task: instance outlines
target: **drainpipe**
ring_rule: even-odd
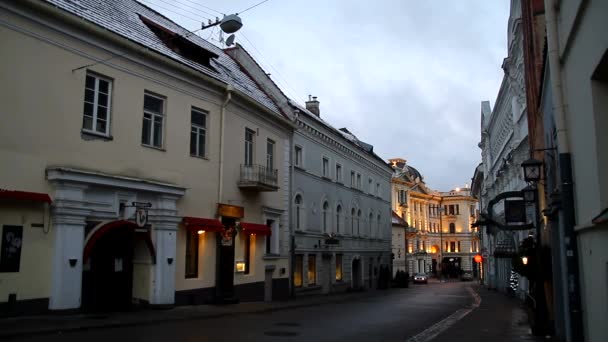
[[[559,167],[561,191],[561,204],[562,214],[560,218],[560,223],[564,229],[563,244],[565,251],[566,281],[564,285],[568,293],[568,306],[569,314],[566,319],[568,322],[566,328],[570,327],[570,333],[566,337],[566,341],[583,341],[582,318],[580,298],[577,238],[574,230],[575,220],[572,171],[571,157],[569,149],[569,143],[564,105],[563,101],[562,74],[559,51],[557,11],[559,7],[557,0],[545,0],[547,32],[548,56],[551,78],[551,87],[553,95],[553,106],[557,137],[557,144],[559,156]]]
[[[220,147],[219,156],[218,179],[218,198],[217,202],[222,204],[223,186],[223,169],[224,163],[223,159],[224,155],[224,137],[225,115],[225,110],[229,102],[231,101],[233,88],[232,86],[228,84],[225,89],[226,93],[226,98],[222,105],[220,109],[220,137],[219,141]]]

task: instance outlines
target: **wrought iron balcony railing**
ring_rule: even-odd
[[[240,177],[238,183],[239,188],[248,190],[259,191],[276,191],[279,189],[278,182],[278,169],[270,169],[261,165],[246,165],[242,164],[240,167]]]

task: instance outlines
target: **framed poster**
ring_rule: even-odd
[[[20,264],[20,259],[22,243],[23,227],[21,226],[4,225],[2,232],[2,241],[0,247],[0,272],[19,272]]]

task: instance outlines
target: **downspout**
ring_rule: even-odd
[[[571,158],[564,104],[563,99],[562,74],[559,51],[557,11],[559,7],[558,0],[545,0],[548,50],[547,54],[551,75],[551,88],[553,95],[553,107],[557,138],[557,145],[559,156],[559,168],[561,191],[561,209],[562,213],[560,221],[564,231],[563,242],[565,250],[566,270],[566,286],[568,293],[568,303],[570,335],[566,336],[566,341],[583,341],[582,316],[581,307],[577,239],[574,229],[575,221],[572,169]]]
[[[219,156],[218,179],[218,197],[217,202],[222,204],[223,186],[223,171],[224,163],[223,159],[224,155],[224,137],[225,115],[225,110],[229,102],[231,101],[233,88],[229,83],[225,88],[226,94],[226,98],[222,105],[220,109],[220,137],[219,141],[220,147]]]

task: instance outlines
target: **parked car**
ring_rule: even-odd
[[[473,280],[473,276],[471,272],[464,272],[461,276],[461,281],[469,281]]]
[[[413,281],[415,284],[420,283],[428,284],[428,277],[426,274],[418,273],[419,274],[415,274],[413,278]]]

